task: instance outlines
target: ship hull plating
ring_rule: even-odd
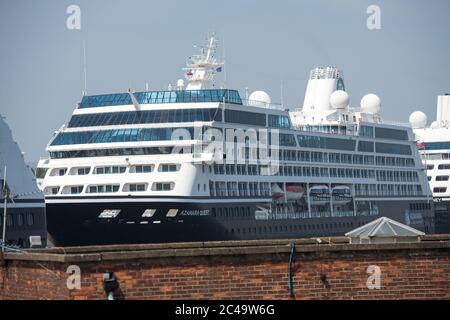
[[[174,201],[127,201],[120,202],[104,200],[93,202],[47,203],[47,220],[48,230],[55,245],[64,246],[152,243],[235,240],[276,239],[300,237],[329,236],[343,235],[349,231],[382,216],[388,217],[429,233],[434,232],[434,223],[431,209],[413,213],[415,218],[411,220],[409,208],[410,201],[405,200],[373,202],[379,208],[376,214],[344,216],[330,216],[326,212],[323,217],[301,217],[297,215],[261,218],[254,215],[263,203],[251,202],[225,202],[203,203],[201,199],[194,202]],[[115,217],[98,217],[106,210],[121,210]],[[148,208],[157,209],[151,217],[143,217],[142,215]]]

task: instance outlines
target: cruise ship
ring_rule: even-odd
[[[0,243],[3,249],[8,248],[14,248],[45,247],[47,243],[46,221],[44,195],[38,188],[36,184],[36,180],[30,167],[25,164],[23,154],[18,145],[14,140],[10,129],[4,118],[0,114],[0,194],[1,198],[0,221]]]
[[[381,103],[377,95],[369,94],[363,97],[359,108],[350,108],[342,71],[332,67],[319,67],[311,70],[302,107],[290,110],[271,101],[269,94],[259,90],[243,97],[238,91],[216,85],[213,78],[223,69],[223,63],[216,57],[217,39],[212,33],[198,54],[188,58],[183,78],[167,90],[137,92],[131,89],[121,93],[85,95],[77,105],[69,122],[56,131],[47,146],[49,157],[40,160],[38,183],[46,198],[48,231],[56,245],[75,245],[283,238],[339,235],[384,215],[428,233],[434,233],[434,217],[431,192],[411,126],[384,122],[379,115]]]
[[[435,212],[435,223],[436,233],[450,233],[450,182],[449,178],[450,174],[450,94],[438,95],[437,102],[437,119],[427,128],[427,117],[423,112],[419,111],[412,113],[409,120],[412,127],[416,135],[417,145],[422,156],[424,165],[427,169],[428,179],[433,193]]]

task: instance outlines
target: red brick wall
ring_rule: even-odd
[[[0,299],[105,299],[101,275],[106,272],[114,272],[120,284],[120,290],[116,292],[116,297],[122,299],[290,299],[287,285],[288,279],[288,254],[277,254],[158,258],[151,258],[128,261],[121,261],[78,263],[81,269],[81,290],[67,290],[66,285],[66,268],[71,264],[55,262],[44,262],[39,265],[34,261],[8,261],[4,267],[0,267]],[[427,249],[419,250],[298,253],[294,257],[293,269],[294,299],[384,299],[437,298],[450,299],[450,250]],[[381,288],[369,290],[365,284],[369,275],[366,271],[369,265],[378,265],[381,269]]]

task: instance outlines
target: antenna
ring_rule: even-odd
[[[86,55],[86,42],[84,38],[83,40],[83,61],[84,79],[84,93],[86,96],[87,92],[87,72]]]
[[[281,76],[280,81],[280,92],[281,98],[280,96],[281,104],[284,107],[283,91],[283,80]]]
[[[227,69],[225,65],[225,58],[226,54],[225,45],[225,33],[223,30],[223,45],[222,56],[222,60],[224,67],[224,85],[225,89],[227,85]]]

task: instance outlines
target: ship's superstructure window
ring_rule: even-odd
[[[101,157],[119,156],[134,155],[143,155],[166,154],[171,154],[174,147],[146,147],[144,148],[126,148],[108,149],[86,150],[60,151],[54,152],[50,152],[50,156],[52,159],[75,158]],[[180,153],[183,153],[183,147],[180,151]]]
[[[69,123],[68,127],[79,127],[102,126],[118,125],[137,124],[164,123],[186,122],[203,121],[222,121],[222,113],[220,109],[214,108],[208,109],[180,109],[158,110],[149,110],[122,112],[73,115]]]
[[[374,143],[370,141],[364,141],[360,140],[358,143],[358,151],[361,152],[374,152]]]
[[[88,175],[90,172],[91,167],[74,167],[70,169],[69,174],[70,175]]]
[[[374,128],[372,126],[362,125],[360,127],[359,135],[363,137],[367,137],[372,138],[374,137]]]
[[[290,120],[288,116],[282,115],[277,115],[269,114],[268,117],[268,126],[274,128],[285,129],[289,129],[291,126]]]
[[[450,149],[450,141],[446,142],[426,142],[425,145],[424,149],[427,150],[435,150]]]
[[[434,165],[427,164],[429,165],[425,166],[427,167],[427,170],[433,170],[434,169]]]
[[[157,191],[169,191],[173,189],[174,184],[172,183],[165,183],[161,182],[159,183],[155,183],[154,186],[154,190]]]
[[[438,169],[441,170],[446,170],[450,169],[450,164],[440,164],[439,166],[438,164]]]
[[[51,171],[50,176],[64,176],[67,172],[67,168],[56,168]]]
[[[125,172],[126,171],[126,167],[124,166],[106,166],[104,167],[96,167],[95,170],[95,174],[120,174]]]
[[[445,187],[434,187],[433,189],[433,193],[445,193],[447,190],[447,188]]]
[[[125,189],[128,189],[128,191],[133,192],[141,192],[146,191],[147,187],[147,184],[141,183],[139,184],[130,184],[125,187],[129,187],[124,189],[125,192]]]
[[[74,186],[70,187],[70,193],[73,194],[78,194],[82,193],[83,189],[83,186]]]
[[[135,165],[137,166],[132,166],[130,169],[130,173],[151,173],[153,170],[154,165]]]
[[[179,170],[179,166],[175,164],[161,164],[159,167],[159,171],[164,172],[175,172]]]
[[[297,146],[296,140],[294,135],[293,134],[289,134],[281,133],[279,134],[280,146],[293,146],[293,147]]]
[[[35,174],[36,178],[41,179],[45,178],[46,174],[48,170],[48,168],[46,168],[38,167],[37,169],[36,167],[36,171]]]
[[[406,155],[410,155],[412,154],[411,149],[409,145],[397,144],[386,143],[376,142],[376,152],[379,153],[399,154]]]
[[[332,149],[354,151],[356,142],[355,140],[342,139],[316,136],[302,135],[297,135],[300,147],[313,148]]]
[[[436,181],[447,181],[449,180],[449,176],[436,176]]]
[[[251,125],[260,126],[266,126],[266,114],[253,112],[241,111],[226,109],[225,112],[225,122]]]
[[[408,140],[408,136],[407,131],[403,130],[388,128],[376,127],[375,130],[375,137],[377,138],[390,139],[407,141]]]
[[[233,104],[243,104],[237,90],[219,89],[213,90],[189,90],[167,91],[136,92],[134,95],[139,104],[180,103],[218,102],[223,102]],[[127,105],[133,104],[129,93],[119,93],[117,94],[110,94],[90,96],[84,96],[79,105],[80,108],[100,107],[106,106]]]
[[[109,130],[95,131],[73,132],[60,132],[51,145],[89,144],[96,143],[127,142],[136,141],[161,141],[172,140],[172,136],[175,130],[180,128],[142,128],[136,129],[125,129]],[[194,131],[194,127],[185,127],[185,128],[192,138]]]
[[[50,195],[55,195],[59,193],[59,191],[60,187],[54,186],[49,186],[51,187],[46,187],[44,190],[45,194]]]
[[[88,187],[88,192],[91,193],[107,193],[118,192],[119,190],[119,185],[92,185]]]

